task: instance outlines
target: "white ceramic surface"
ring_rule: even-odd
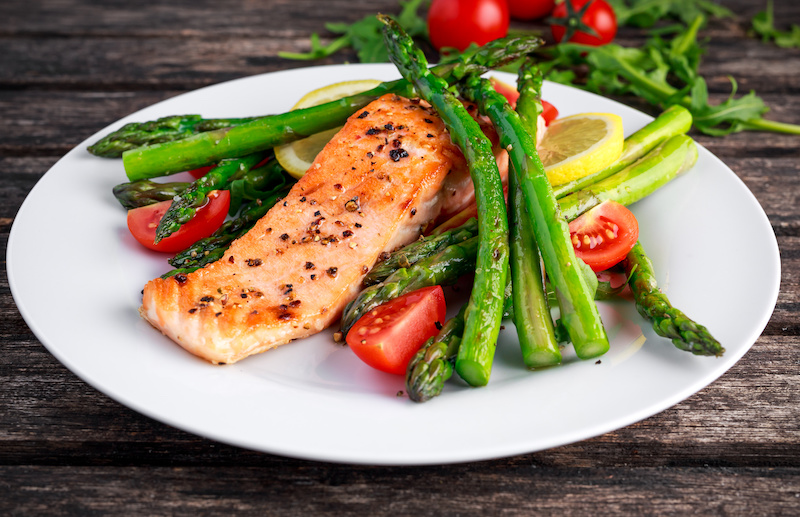
[[[250,449],[315,460],[373,464],[433,464],[488,459],[541,450],[592,437],[634,423],[678,403],[718,378],[748,351],[767,323],[777,299],[780,271],[777,243],[767,218],[752,194],[728,167],[702,147],[696,167],[632,208],[640,221],[642,243],[654,262],[660,284],[676,306],[709,328],[728,350],[723,358],[702,358],[677,350],[668,340],[658,337],[628,302],[601,303],[601,312],[611,340],[611,351],[600,361],[579,362],[567,347],[563,366],[534,373],[524,370],[511,324],[501,334],[490,386],[472,390],[454,378],[440,397],[422,405],[396,394],[403,389],[403,379],[369,369],[346,348],[333,343],[330,331],[227,366],[212,366],[190,355],[141,320],[137,313],[143,283],[169,269],[163,256],[141,249],[127,232],[125,214],[110,193],[113,186],[126,180],[121,162],[93,157],[84,150],[89,143],[124,124],[176,113],[199,113],[209,118],[283,112],[308,90],[341,80],[398,77],[392,65],[341,65],[292,70],[241,79],[197,90],[151,106],[109,126],[67,154],[38,182],[20,209],[11,232],[6,258],[12,293],[26,322],[49,351],[83,380],[114,399],[146,415],[192,433]],[[543,94],[563,115],[601,110],[621,115],[627,135],[649,122],[650,117],[616,102],[549,82]],[[495,74],[513,84],[512,75]],[[758,270],[759,275],[737,273]]]

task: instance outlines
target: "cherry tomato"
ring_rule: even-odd
[[[567,0],[558,5],[552,12],[552,18],[565,19],[568,13],[566,2],[570,3],[576,13],[582,9],[587,3],[592,2],[580,18],[581,22],[596,32],[597,36],[578,30],[568,39],[568,42],[597,46],[609,43],[614,39],[617,31],[617,22],[613,9],[603,0]],[[555,42],[560,42],[564,39],[567,28],[564,23],[550,25]]]
[[[593,271],[597,272],[605,270],[621,261],[637,242],[639,232],[638,223],[634,215],[624,206],[616,202],[607,200],[582,215],[569,223],[570,236],[576,255],[589,265]]]
[[[508,9],[505,0],[433,0],[428,15],[428,25],[431,42],[437,50],[446,47],[454,47],[461,51],[465,50],[471,43],[482,45],[492,40],[506,36],[510,22]]]
[[[499,93],[505,96],[511,105],[514,107],[519,96],[518,91],[512,86],[491,76],[490,80],[495,90]],[[558,116],[558,110],[553,105],[548,102],[543,100],[542,103],[543,110],[542,115],[547,126]]]
[[[555,6],[556,0],[507,0],[511,18],[522,20],[531,20],[543,18],[551,13]]]
[[[168,200],[148,206],[133,209],[128,211],[127,224],[131,233],[138,242],[144,246],[155,251],[172,253],[183,250],[198,240],[209,236],[223,224],[229,208],[231,194],[227,191],[213,191],[207,196],[208,201],[199,209],[192,220],[185,224],[176,232],[155,244],[155,232],[158,224],[172,202]]]
[[[414,355],[428,339],[438,333],[439,326],[445,322],[446,309],[443,291],[439,285],[420,289],[397,298],[377,307],[358,320],[347,334],[346,340],[349,346],[362,361],[376,369],[392,374],[405,375],[408,363]]]

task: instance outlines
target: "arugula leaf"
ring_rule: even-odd
[[[757,97],[753,91],[738,99],[734,98],[737,88],[737,83],[733,78],[729,77],[732,84],[732,91],[730,97],[725,101],[715,106],[708,105],[708,93],[706,83],[702,77],[698,77],[691,88],[690,102],[688,107],[692,113],[695,128],[706,134],[714,136],[721,136],[747,129],[747,122],[759,118],[769,110],[761,98]]]
[[[754,32],[761,36],[762,41],[766,42],[773,40],[777,46],[784,48],[800,48],[800,27],[796,24],[792,24],[789,31],[780,31],[775,28],[774,23],[774,17],[773,4],[772,0],[768,0],[767,6],[767,10],[757,13],[751,21]]]
[[[299,53],[279,52],[279,57],[301,60],[313,60],[327,57],[344,48],[350,47],[356,50],[359,61],[363,63],[388,62],[389,57],[384,45],[381,31],[383,26],[375,16],[367,16],[351,24],[341,23],[326,23],[325,27],[330,32],[342,35],[325,46],[321,45],[319,36],[316,32],[310,36],[311,51],[307,53]],[[417,14],[420,7],[425,0],[400,0],[401,11],[397,18],[398,22],[410,36],[417,38],[427,38],[427,22]]]
[[[731,77],[732,92],[728,99],[716,105],[709,104],[707,85],[704,79],[698,72],[702,48],[697,41],[697,33],[704,20],[700,16],[668,42],[655,35],[641,48],[633,48],[612,44],[596,47],[567,43],[558,45],[549,51],[551,59],[546,67],[548,79],[576,86],[576,70],[588,70],[577,86],[593,92],[608,95],[635,95],[655,106],[665,108],[674,104],[679,104],[689,109],[693,116],[695,129],[709,135],[719,136],[744,130],[763,130],[795,134],[800,134],[800,126],[766,120],[762,117],[768,110],[762,99],[752,92],[736,99],[737,84]]]
[[[626,25],[645,28],[653,26],[657,22],[663,19],[676,19],[688,25],[699,16],[716,18],[733,17],[734,15],[732,11],[709,0],[606,0],[614,9],[618,25]]]

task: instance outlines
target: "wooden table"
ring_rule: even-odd
[[[751,351],[724,376],[689,399],[651,418],[597,438],[541,452],[470,464],[407,468],[326,464],[261,454],[206,440],[153,421],[111,400],[78,379],[45,350],[23,321],[10,295],[3,256],[0,295],[0,514],[186,514],[205,513],[314,514],[471,514],[525,513],[582,514],[593,512],[630,514],[665,513],[796,515],[800,509],[800,423],[798,374],[800,349],[800,137],[750,132],[719,138],[693,135],[737,173],[765,208],[780,245],[783,269],[781,291],[773,317]],[[0,248],[5,249],[14,216],[29,190],[57,159],[94,132],[135,110],[186,91],[230,79],[305,65],[279,58],[276,52],[306,50],[309,33],[322,30],[325,21],[353,21],[371,12],[396,12],[394,0],[280,0],[93,2],[82,0],[6,0],[0,4],[0,111],[4,127],[0,139]],[[785,50],[747,37],[748,20],[765,2],[726,0],[740,19],[714,21],[702,35],[712,37],[702,67],[714,101],[722,101],[729,93],[728,74],[737,78],[741,91],[756,90],[772,108],[770,118],[800,123],[800,50]],[[777,1],[779,23],[800,23],[800,3]],[[643,41],[643,32],[624,28],[619,41],[630,45]],[[322,62],[335,63],[356,58],[345,51]],[[634,99],[622,99],[637,108],[646,108]]]

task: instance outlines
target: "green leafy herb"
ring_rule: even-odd
[[[389,58],[383,42],[382,31],[383,24],[374,16],[370,15],[352,24],[340,23],[329,23],[325,25],[326,29],[341,36],[326,45],[321,45],[318,33],[312,34],[310,40],[312,50],[308,53],[298,53],[280,52],[279,56],[287,59],[308,60],[313,60],[327,57],[344,48],[352,47],[356,51],[360,62],[365,63],[388,62]],[[397,17],[397,21],[412,38],[427,38],[427,23],[418,13],[420,6],[426,0],[401,0],[400,4],[402,8],[400,13]]]
[[[614,10],[618,25],[626,25],[640,27],[652,27],[657,22],[663,19],[676,19],[688,25],[699,16],[715,18],[734,17],[732,11],[709,0],[607,0]]]
[[[789,31],[780,31],[775,28],[774,23],[774,17],[773,4],[772,0],[768,0],[766,11],[760,12],[753,17],[752,22],[753,29],[761,38],[765,42],[774,41],[777,46],[784,48],[800,48],[800,27],[796,24],[792,24]]]
[[[706,134],[719,136],[744,130],[763,130],[800,135],[800,126],[766,120],[762,117],[769,109],[753,91],[736,99],[736,82],[731,77],[732,93],[728,99],[717,105],[709,104],[706,82],[698,72],[702,50],[697,40],[698,31],[704,20],[700,15],[689,26],[684,28],[668,41],[656,35],[640,48],[623,47],[617,44],[609,44],[599,47],[570,44],[560,44],[550,50],[552,60],[548,64],[547,71],[548,79],[606,95],[635,95],[656,106],[664,108],[674,104],[682,105],[692,112],[695,128]]]

